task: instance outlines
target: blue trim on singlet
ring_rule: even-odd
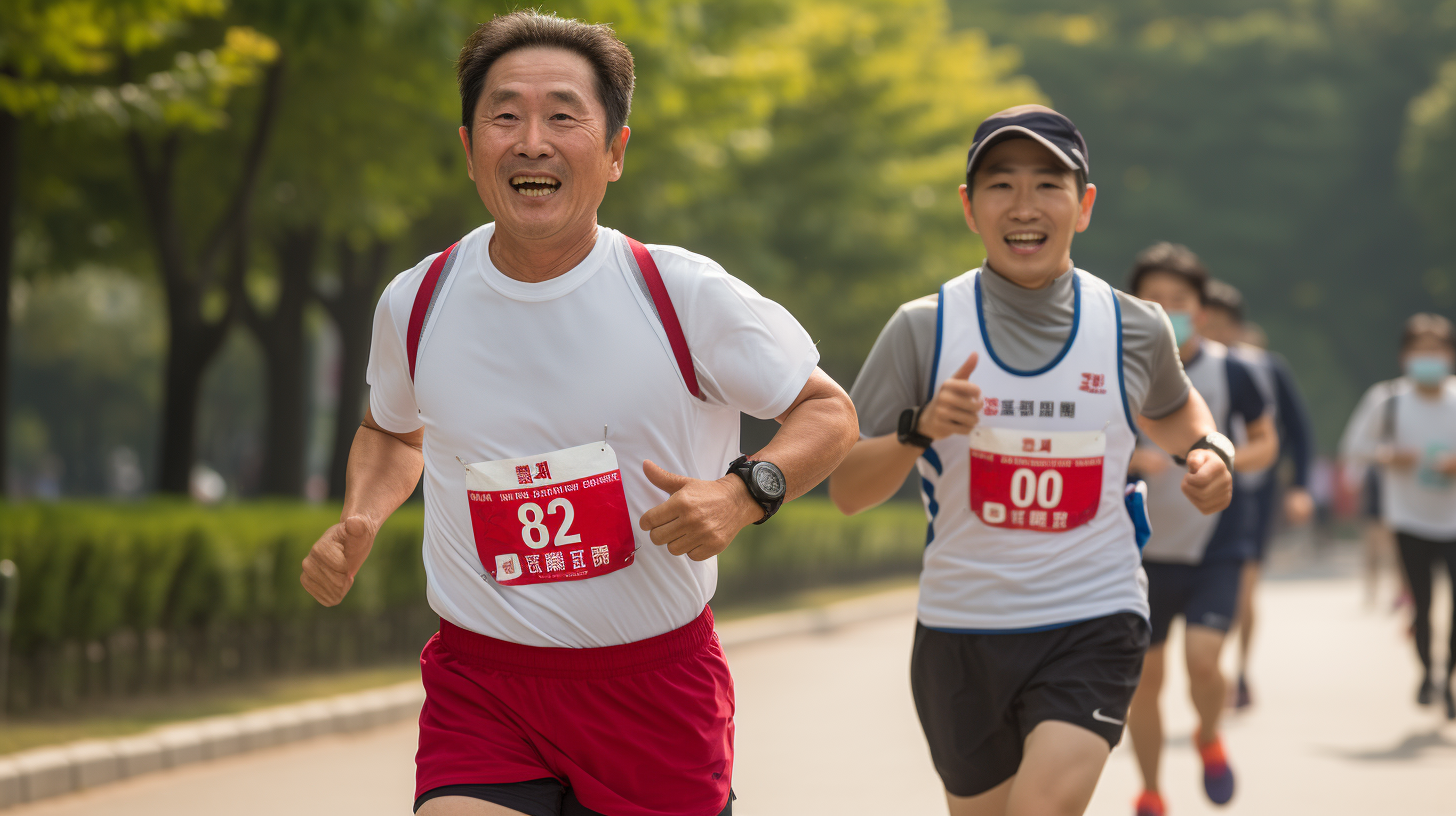
[[[1126,613],[1137,615],[1145,620],[1146,616],[1137,611],[1124,609],[1117,612],[1069,621],[1024,628],[1004,629],[964,629],[927,626],[921,623],[926,629],[949,634],[984,635],[1013,634],[1026,634],[1050,631],[1073,626],[1090,621]]]
[[[984,314],[980,276],[985,273],[979,271],[974,281],[974,288],[978,322],[983,344],[992,360],[1002,369],[1008,373],[1016,376],[1027,377],[1037,376],[1046,373],[1056,366],[1072,348],[1077,335],[1080,319],[1081,291],[1081,282],[1076,270],[1073,270],[1074,309],[1073,324],[1068,337],[1059,353],[1048,363],[1040,369],[1025,371],[1012,368],[1004,363],[996,354],[990,342]]]
[[[1119,298],[1114,290],[1112,296],[1118,328],[1117,339],[1117,355],[1119,386],[1124,414],[1128,422],[1129,428],[1135,437],[1139,432],[1128,404],[1124,370],[1124,352],[1122,315]]]
[[[937,308],[935,347],[926,403],[934,398],[943,336],[945,299],[944,284],[939,289]],[[925,546],[930,546],[934,539],[934,522],[940,508],[935,498],[934,486],[929,480],[922,477],[921,488],[926,497],[928,517]],[[938,475],[943,473],[942,463],[932,447],[928,447],[921,455]]]
[[[922,453],[921,457],[925,459],[935,471],[938,475],[943,474],[943,467],[939,457],[933,448],[928,448]]]
[[[928,480],[922,477],[921,482],[921,487],[927,498],[927,507],[930,517],[927,527],[925,546],[928,547],[934,541],[934,520],[938,513],[939,505],[935,498],[934,485]]]
[[[935,345],[931,372],[926,400],[927,404],[934,398],[935,394],[939,363],[941,352],[943,334],[945,297],[944,290],[946,286],[942,285],[939,290],[937,309]]]

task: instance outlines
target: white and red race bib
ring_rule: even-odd
[[[1059,533],[1087,523],[1096,516],[1102,490],[1106,435],[1100,431],[1030,431],[977,426],[970,435],[970,508],[988,526]]]
[[[635,550],[633,531],[615,451],[604,441],[539,455],[466,465],[466,485],[474,535],[481,562],[498,583],[513,585],[582,580],[607,574],[632,564]]]

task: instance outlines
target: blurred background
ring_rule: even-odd
[[[56,713],[110,711],[123,700],[171,700],[175,716],[182,695],[347,667],[407,666],[434,623],[423,600],[417,504],[393,521],[349,602],[322,611],[297,587],[297,561],[337,513],[345,459],[368,392],[363,378],[375,301],[385,282],[489,218],[465,175],[452,61],[473,25],[519,4],[442,0],[5,0],[0,10],[0,448],[6,503],[0,506],[0,555],[21,567],[8,673],[0,662],[0,710],[41,724],[30,738],[0,726],[0,753],[71,734]],[[1311,409],[1320,451],[1332,456],[1346,417],[1369,384],[1396,375],[1400,323],[1414,311],[1454,312],[1456,283],[1456,0],[587,0],[542,4],[563,15],[612,23],[638,60],[625,178],[610,187],[600,220],[646,242],[676,244],[707,255],[792,311],[819,342],[824,368],[847,387],[893,308],[981,261],[981,245],[965,228],[956,194],[972,130],[987,113],[1038,101],[1067,113],[1086,135],[1098,197],[1093,225],[1074,245],[1076,263],[1120,287],[1135,253],[1158,239],[1185,243],[1246,296],[1248,316],[1290,362]],[[916,501],[848,521],[812,500],[768,528],[752,528],[724,558],[719,603],[763,604],[803,589],[916,571],[924,522]],[[1316,488],[1327,538],[1340,536],[1338,481],[1329,467]],[[146,708],[124,710],[137,723],[163,716]],[[767,432],[749,422],[746,451]]]

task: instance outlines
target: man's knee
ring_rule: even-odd
[[[1219,662],[1221,652],[1227,633],[1208,627],[1198,626],[1190,626],[1187,630],[1187,664],[1190,680],[1207,680],[1222,676]]]

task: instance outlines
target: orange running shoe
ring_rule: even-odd
[[[1195,733],[1195,743],[1201,757],[1204,769],[1204,785],[1206,793],[1212,802],[1219,805],[1227,804],[1232,798],[1234,793],[1234,775],[1229,765],[1221,739],[1217,737],[1207,744],[1198,744]]]
[[[1136,801],[1135,816],[1165,816],[1166,810],[1162,797],[1158,792],[1144,790]]]

